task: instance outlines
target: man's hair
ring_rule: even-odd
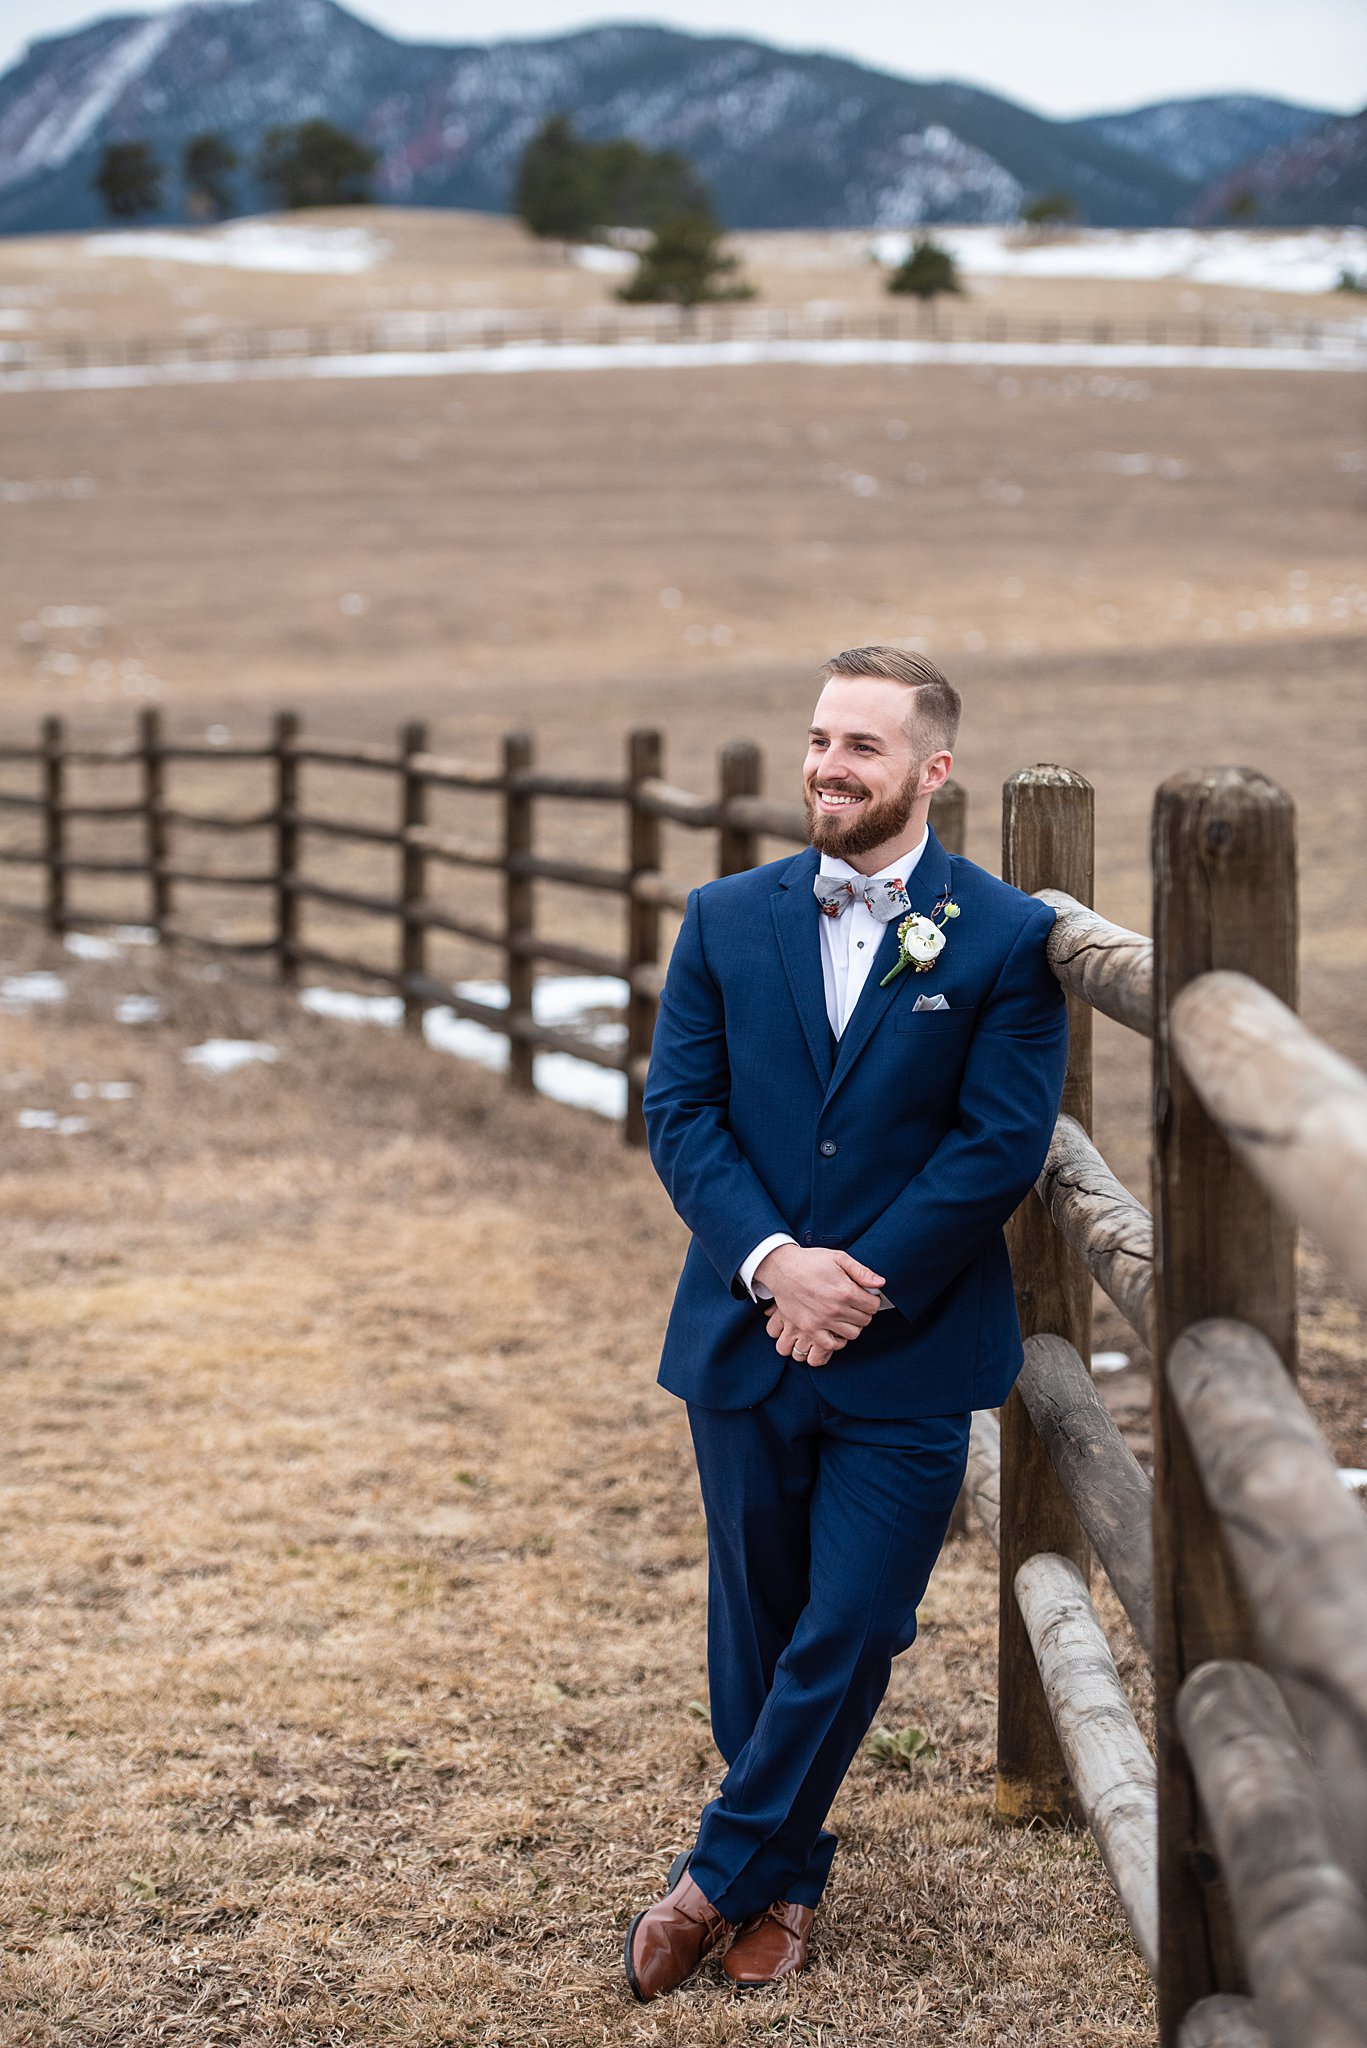
[[[876,646],[844,651],[825,663],[820,679],[869,677],[902,683],[913,692],[906,725],[918,760],[942,749],[953,751],[963,704],[959,693],[929,658],[903,649]]]

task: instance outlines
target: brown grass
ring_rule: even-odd
[[[860,1758],[835,1812],[843,1842],[811,1976],[761,2008],[737,2003],[713,1976],[648,2012],[632,2005],[617,1962],[626,1917],[652,1894],[718,1774],[703,1718],[704,1533],[681,1409],[653,1385],[654,1358],[683,1236],[645,1162],[590,1116],[506,1097],[481,1075],[385,1034],[315,1023],[275,996],[144,965],[169,1002],[165,1024],[135,1033],[108,1021],[126,975],[11,938],[7,957],[48,958],[74,985],[60,1028],[6,1024],[9,1103],[67,1106],[77,1079],[132,1079],[134,1100],[88,1104],[96,1128],[82,1137],[13,1132],[3,1194],[14,1225],[6,1271],[5,1731],[4,2002],[15,2047],[127,2042],[750,2042],[758,2030],[798,2041],[1131,2043],[1147,2038],[1148,1992],[1088,1840],[999,1832],[989,1819],[993,1712],[993,1570],[981,1536],[953,1545],[934,1578],[917,1648],[899,1663],[882,1719],[928,1726],[940,1755],[913,1775]],[[264,1035],[286,1050],[280,1064],[215,1079],[182,1066],[177,1050],[212,1030]]]

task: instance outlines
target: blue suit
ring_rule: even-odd
[[[897,920],[890,923],[844,1033],[834,1042],[825,1009],[813,850],[694,890],[668,967],[643,1103],[652,1160],[692,1237],[666,1331],[658,1381],[687,1402],[709,1532],[709,1664],[713,1734],[730,1767],[718,1798],[705,1808],[690,1870],[725,1917],[739,1920],[780,1898],[816,1905],[836,1842],[821,1823],[885,1690],[893,1656],[915,1637],[915,1614],[962,1480],[971,1410],[1003,1401],[1021,1365],[1021,1344],[1002,1226],[1039,1174],[1057,1113],[1066,1057],[1066,1008],[1044,952],[1054,913],[965,860],[948,857],[933,833],[907,885],[912,909],[926,916],[947,897],[960,907],[933,967],[879,984],[898,959]],[[782,1359],[738,1271],[761,1240],[786,1230],[801,1244],[840,1247],[882,1275],[892,1304],[820,1369]],[[916,1010],[917,996],[940,993],[949,1008]]]

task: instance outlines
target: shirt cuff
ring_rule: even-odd
[[[780,1245],[797,1243],[789,1233],[777,1233],[768,1237],[753,1249],[739,1269],[739,1276],[743,1285],[756,1301],[768,1301],[773,1299],[772,1291],[762,1283],[755,1284],[753,1278],[756,1269],[768,1252]]]

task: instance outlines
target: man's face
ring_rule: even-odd
[[[915,758],[906,723],[912,695],[904,685],[882,679],[836,677],[825,683],[814,713],[803,771],[804,800],[811,843],[818,851],[853,859],[894,840],[906,827],[923,782],[924,764]]]

